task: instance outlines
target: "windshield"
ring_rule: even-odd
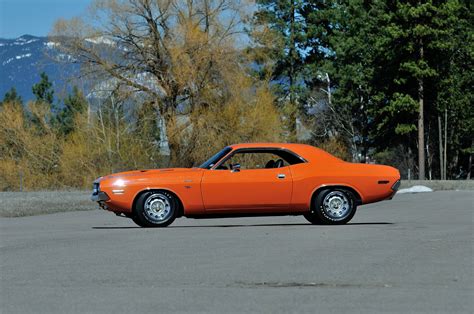
[[[213,167],[215,164],[217,162],[223,157],[229,153],[232,149],[231,147],[226,147],[214,155],[209,159],[199,166],[199,168],[209,169]]]

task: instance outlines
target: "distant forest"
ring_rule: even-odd
[[[35,99],[25,103],[12,87],[0,103],[0,190],[32,190],[88,187],[96,177],[120,170],[197,165],[225,145],[241,142],[301,142],[317,146],[347,161],[389,164],[399,169],[403,179],[470,179],[474,149],[474,108],[473,103],[474,35],[472,1],[448,0],[444,1],[278,0],[239,1],[229,0],[99,0],[94,2],[87,14],[68,20],[57,20],[48,39],[67,57],[64,61],[80,64],[81,78],[94,82],[96,96],[94,102],[75,86],[67,97],[58,99],[46,72],[32,88]]]

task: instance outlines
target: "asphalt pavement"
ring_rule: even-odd
[[[169,227],[162,229],[144,229],[136,227],[133,222],[104,211],[73,212],[18,218],[0,218],[0,254],[1,260],[0,313],[168,313],[172,312],[207,313],[383,313],[473,313],[473,211],[474,191],[441,191],[439,192],[398,195],[392,200],[360,207],[351,223],[343,226],[312,226],[301,217],[273,217],[196,220],[181,218]]]

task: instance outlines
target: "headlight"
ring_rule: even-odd
[[[100,190],[100,184],[98,182],[94,182],[93,185],[93,194],[98,194]]]

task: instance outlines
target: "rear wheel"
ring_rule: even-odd
[[[356,211],[356,205],[355,198],[352,192],[344,189],[336,188],[338,189],[329,189],[321,191],[313,200],[312,209],[311,213],[305,215],[305,218],[310,222],[314,224],[345,224],[352,219]]]
[[[136,202],[135,215],[131,218],[136,224],[142,227],[166,227],[174,221],[178,213],[179,203],[175,196],[168,192],[164,191],[153,191],[151,192],[147,192],[140,195]]]

